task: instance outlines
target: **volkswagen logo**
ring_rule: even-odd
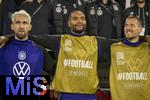
[[[18,62],[14,65],[13,69],[13,73],[16,77],[20,79],[24,79],[26,77],[30,74],[30,70],[31,70],[29,65],[25,62]]]

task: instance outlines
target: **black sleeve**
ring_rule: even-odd
[[[44,47],[53,51],[56,49],[56,44],[59,44],[60,40],[61,35],[60,37],[60,35],[41,35],[43,36],[39,35],[30,35],[29,38],[30,39],[37,43],[38,44]]]
[[[101,62],[106,62],[107,59],[105,58],[107,57],[106,54],[107,52],[105,51],[107,51],[109,46],[110,46],[108,39],[101,37],[97,37],[98,45],[98,60],[99,64]]]
[[[99,80],[101,80],[99,83],[100,87],[103,88],[108,88],[109,86],[109,77],[108,79],[109,75],[110,63],[111,58],[110,60],[110,40],[107,38],[101,37],[97,37],[98,43],[98,47],[99,51],[98,55],[99,53],[98,58],[97,68],[98,76]]]
[[[43,68],[42,75],[48,75],[50,77],[50,81],[52,81],[54,74],[55,69],[54,62],[52,58],[46,49],[41,46],[38,45],[38,46],[41,50],[43,54],[44,60]]]
[[[105,61],[110,60],[109,56],[110,54],[110,45],[119,41],[121,40],[117,39],[110,39],[103,37],[97,37],[98,45],[98,62],[107,62]]]
[[[14,34],[8,34],[10,35],[6,35],[4,36],[8,38],[8,41],[10,41],[14,39]]]
[[[29,39],[44,47],[53,51],[56,49],[56,44],[59,44],[60,42],[61,35],[41,35],[43,36],[39,35],[29,35]],[[10,34],[12,35],[4,35],[8,38],[8,42],[12,41],[13,38],[14,40],[14,34]]]

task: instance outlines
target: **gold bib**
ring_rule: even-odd
[[[136,47],[134,47],[128,46],[120,42],[121,43],[116,43],[111,46],[111,60],[110,79],[110,87],[112,98],[112,100],[150,100],[150,88],[149,90],[150,84],[150,79],[149,81],[150,75],[150,49],[147,43],[143,43],[140,45]]]
[[[63,35],[61,38],[61,42],[60,49],[59,53],[57,66],[56,71],[53,82],[52,83],[52,87],[57,91],[71,93],[82,93],[91,94],[96,92],[99,80],[98,81],[97,70],[97,62],[98,54],[97,41],[95,37],[93,36],[83,36],[79,37],[67,35]]]

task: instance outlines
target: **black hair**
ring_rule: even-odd
[[[75,9],[70,12],[69,13],[68,18],[68,22],[70,18],[72,13],[78,12],[79,11],[83,13],[85,16],[85,14],[82,10],[78,9]]]

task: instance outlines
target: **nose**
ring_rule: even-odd
[[[82,23],[83,22],[82,19],[79,18],[77,21],[77,23]]]
[[[20,28],[23,28],[24,26],[24,24],[22,23],[20,23]]]

